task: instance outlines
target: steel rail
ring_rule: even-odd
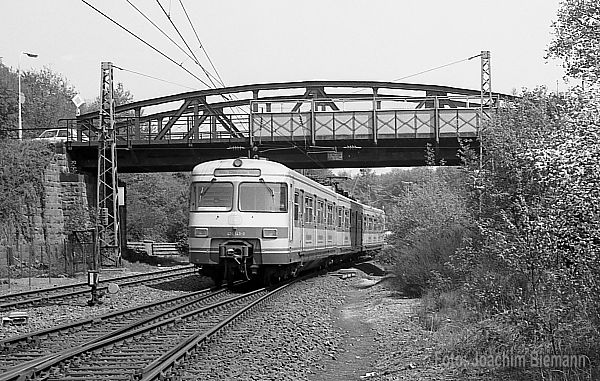
[[[269,300],[292,284],[305,277],[302,277],[285,284],[271,291],[267,294],[254,301],[237,312],[205,332],[199,332],[194,335],[178,346],[174,348],[144,368],[141,373],[142,375],[141,381],[161,380],[169,376],[169,374],[187,355],[195,350],[213,336],[223,330],[230,325],[234,325],[235,321],[243,317],[253,309],[259,306]]]
[[[142,351],[144,343],[143,339],[160,330],[166,330],[180,323],[188,322],[192,325],[200,320],[191,320],[194,316],[208,312],[216,311],[218,313],[222,307],[231,306],[235,307],[241,300],[257,298],[261,294],[270,293],[264,288],[256,290],[181,314],[152,324],[87,344],[58,353],[47,360],[36,364],[32,367],[16,369],[9,374],[0,377],[0,381],[15,381],[21,379],[28,379],[62,377],[55,373],[60,371],[57,367],[61,364],[80,362],[85,361],[78,356],[94,353],[98,353],[104,349],[111,348],[118,344],[129,343],[133,345],[142,345]],[[137,363],[123,363],[118,370],[121,374],[125,373],[125,368],[129,369],[128,379],[141,368],[135,365],[144,360],[136,357],[135,351],[130,355],[135,357]],[[195,328],[175,328],[178,334],[182,335]],[[100,368],[114,375],[115,369],[104,363],[110,369]],[[127,353],[121,352],[119,359],[127,357]],[[89,374],[90,370],[88,366],[85,371]],[[145,354],[147,358],[153,354]],[[150,346],[156,342],[149,342]]]
[[[187,312],[191,308],[197,308],[199,303],[211,302],[216,297],[220,297],[229,291],[226,287],[217,290],[211,289],[201,290],[189,295],[179,296],[165,300],[110,313],[97,317],[85,319],[55,327],[0,341],[0,350],[16,346],[26,342],[34,342],[39,346],[40,337],[62,334],[73,334],[73,330],[80,330],[74,334],[81,333],[83,328],[89,327],[96,330],[97,336],[67,350],[69,350],[90,345],[133,330],[139,327],[169,318],[175,313]],[[60,355],[61,352],[38,357],[9,368],[0,376],[0,381],[13,380],[18,379],[23,373],[30,369],[34,369]],[[137,315],[146,311],[151,312],[161,306],[167,307],[166,309],[144,317],[112,330],[108,326],[103,332],[97,333],[98,329],[102,329],[101,324],[107,325],[116,318],[125,319],[128,315],[137,313]],[[204,294],[213,290],[208,295]]]
[[[78,286],[87,286],[87,282],[79,282],[81,283],[76,283],[58,286],[37,289],[0,295],[0,302],[7,298],[13,297],[19,297],[46,291],[65,289]],[[100,281],[100,283],[109,282],[114,282],[114,281],[130,279],[151,274],[157,274],[183,270],[194,267],[191,264],[190,266],[183,266],[178,268],[162,270],[154,272],[148,273],[136,274],[119,277],[112,278]]]
[[[17,293],[7,294],[0,296],[0,312],[4,312],[22,306],[39,304],[57,299],[75,297],[90,292],[90,286],[84,282],[78,283]],[[189,275],[195,273],[195,268],[191,266],[186,267],[159,271],[150,273],[137,274],[103,280],[99,284],[107,284],[98,288],[99,292],[107,289],[109,283],[115,283],[121,286],[130,286],[141,283],[150,283],[184,275]],[[72,289],[69,293],[60,291]]]

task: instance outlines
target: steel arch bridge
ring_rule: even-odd
[[[484,99],[482,91],[434,85],[370,81],[305,81],[246,85],[188,92],[119,105],[115,108],[118,172],[187,171],[200,162],[218,158],[258,156],[283,163],[292,168],[405,166],[425,165],[425,148],[431,144],[438,158],[450,165],[458,164],[459,139],[476,146],[479,132],[486,114],[510,96],[496,93]],[[92,172],[97,168],[100,123],[98,113],[89,113],[60,123],[76,128],[77,134],[69,138],[66,149],[81,169]]]

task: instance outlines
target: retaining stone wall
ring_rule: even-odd
[[[0,269],[5,269],[9,260],[9,245],[12,249],[12,264],[37,263],[47,263],[53,257],[57,258],[65,255],[65,243],[69,229],[84,229],[91,226],[87,210],[88,206],[84,176],[69,172],[68,160],[65,153],[56,153],[52,161],[43,174],[44,196],[38,203],[24,212],[33,235],[33,240],[31,244],[27,242],[21,237],[10,242],[0,241]]]

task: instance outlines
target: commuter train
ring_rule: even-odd
[[[223,280],[255,279],[265,284],[270,284],[282,279],[294,276],[300,271],[330,264],[365,253],[369,254],[382,248],[385,222],[384,211],[360,203],[335,191],[332,187],[326,187],[279,163],[255,159],[236,158],[212,161],[199,164],[192,170],[190,190],[189,245],[190,262],[200,268],[200,272],[212,278],[216,284],[221,284]]]

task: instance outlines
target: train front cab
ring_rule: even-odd
[[[211,277],[218,283],[225,279],[245,279],[262,277],[267,269],[265,265],[289,264],[289,231],[288,227],[289,215],[289,184],[280,177],[271,177],[250,168],[245,171],[220,168],[212,173],[201,175],[193,175],[190,191],[190,216],[189,231],[190,261],[201,267],[204,274]]]

